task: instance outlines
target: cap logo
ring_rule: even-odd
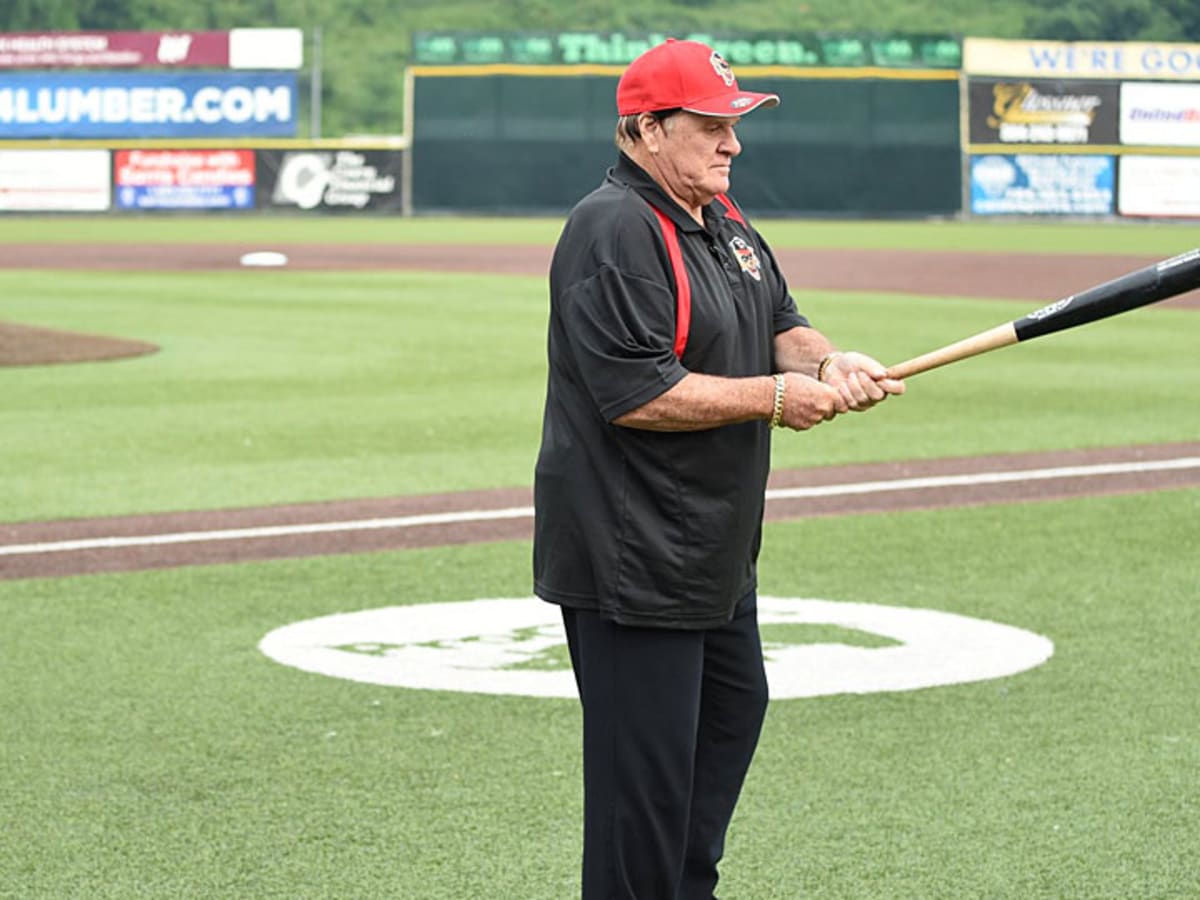
[[[730,102],[730,107],[734,109],[739,109],[750,105],[754,102],[752,98],[746,97],[738,97]]]
[[[717,75],[721,78],[727,87],[732,87],[735,83],[735,77],[729,64],[723,58],[720,54],[715,51],[711,55],[709,61]]]

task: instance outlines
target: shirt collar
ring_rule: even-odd
[[[622,151],[616,165],[608,171],[608,180],[629,186],[650,204],[668,216],[679,230],[696,231],[707,230],[714,235],[718,232],[726,213],[724,206],[715,200],[704,207],[703,213],[707,227],[703,227],[678,205],[648,173]]]

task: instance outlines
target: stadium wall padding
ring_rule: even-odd
[[[757,111],[743,120],[738,131],[745,150],[734,168],[733,194],[751,212],[859,216],[956,214],[961,209],[962,183],[958,80],[945,78],[855,78],[755,77],[752,71],[738,76],[746,88],[778,93],[783,100],[779,108]],[[598,184],[617,155],[614,143],[616,75],[482,75],[421,76],[414,79],[412,138],[412,200],[414,212],[561,213]]]

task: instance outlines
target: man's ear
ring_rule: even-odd
[[[647,150],[652,154],[657,154],[661,148],[661,142],[665,131],[662,120],[649,113],[641,113],[638,118],[638,128]]]

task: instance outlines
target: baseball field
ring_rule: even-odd
[[[553,611],[530,596],[530,494],[545,375],[546,272],[557,220],[0,217],[0,811],[0,898],[387,898],[563,900],[577,894],[580,808],[579,713]],[[777,433],[759,577],[773,705],[729,838],[721,898],[1178,898],[1200,896],[1200,404],[1200,304],[1196,293],[914,377],[905,396],[801,434]],[[803,311],[839,344],[893,363],[1016,317],[1050,301],[1200,244],[1200,225],[761,221]],[[285,253],[287,266],[244,267],[240,258],[258,249]]]

